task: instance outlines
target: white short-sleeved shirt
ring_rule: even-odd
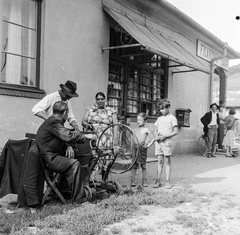
[[[158,117],[157,121],[153,124],[157,127],[158,133],[158,134],[165,135],[171,134],[175,126],[178,126],[178,122],[176,118],[176,117],[169,113],[169,114]]]
[[[47,95],[41,100],[33,107],[32,111],[34,115],[41,111],[45,112],[48,117],[50,117],[53,113],[53,106],[57,101],[61,101],[61,97],[58,91],[52,93]],[[68,122],[71,123],[72,121],[76,121],[72,110],[72,106],[70,101],[69,100],[65,101],[63,101],[67,103],[69,111],[68,114]]]

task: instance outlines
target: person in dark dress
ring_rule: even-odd
[[[80,131],[70,130],[64,127],[64,124],[67,119],[68,115],[68,106],[65,102],[61,101],[57,101],[53,106],[53,115],[43,122],[43,123],[39,128],[36,135],[36,142],[39,148],[40,152],[40,157],[42,157],[44,163],[46,168],[52,171],[62,174],[66,179],[71,190],[71,202],[75,201],[79,201],[84,195],[83,182],[81,174],[81,168],[80,164],[77,159],[74,159],[74,152],[73,148],[70,144],[77,143],[83,143],[86,138],[96,138],[91,134],[85,135],[78,132]]]

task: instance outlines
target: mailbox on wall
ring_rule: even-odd
[[[178,121],[178,126],[181,127],[190,127],[190,114],[191,110],[189,109],[183,108],[179,108],[181,109],[177,109],[176,112],[176,117]]]

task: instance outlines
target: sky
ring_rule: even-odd
[[[187,15],[206,29],[212,33],[224,42],[227,42],[229,46],[235,50],[240,53],[240,20],[236,20],[236,16],[240,16],[240,0],[166,0]],[[229,66],[234,66],[232,65],[240,64],[240,59],[235,60],[229,60]]]

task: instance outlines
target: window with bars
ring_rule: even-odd
[[[156,104],[159,99],[164,98],[164,76],[159,73],[148,71],[143,68],[138,68],[130,66],[128,71],[127,88],[127,109],[128,113],[135,114],[141,112],[145,112],[149,115],[157,115],[157,111]]]
[[[118,110],[125,110],[119,114],[121,115],[130,116],[136,116],[139,112],[144,112],[151,116],[159,115],[159,111],[157,108],[157,102],[161,99],[166,97],[167,92],[166,88],[167,80],[167,67],[168,61],[160,56],[144,51],[137,47],[132,47],[129,45],[139,43],[133,38],[125,44],[123,40],[132,36],[124,30],[121,31],[111,28],[110,35],[110,46],[123,46],[123,47],[110,50],[109,80],[108,91],[108,96],[109,104],[113,107],[117,107]],[[112,64],[116,61],[121,64],[121,66]],[[119,83],[119,85],[112,85],[113,81]],[[118,87],[119,91],[114,91],[114,87]],[[115,92],[113,100],[112,101],[113,92]],[[128,45],[125,48],[124,45]]]
[[[2,11],[2,27],[0,27],[1,42],[1,51],[0,66],[1,70],[0,79],[0,84],[18,85],[30,87],[37,87],[39,83],[38,79],[39,59],[38,61],[39,47],[39,36],[40,30],[38,26],[40,19],[40,1],[34,0],[0,0],[3,8]]]
[[[115,109],[118,113],[119,114],[121,114],[122,107],[123,91],[123,86],[122,82],[123,76],[123,67],[122,65],[118,63],[110,62],[109,67],[109,72],[108,89],[107,93],[108,101],[108,105]]]

